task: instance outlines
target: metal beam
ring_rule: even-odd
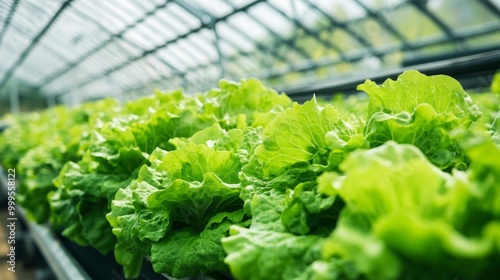
[[[9,93],[10,101],[11,113],[13,114],[17,114],[20,112],[19,99],[19,93],[18,86],[17,82],[13,82],[15,83],[11,83]]]
[[[8,14],[0,31],[0,46],[4,35],[7,31],[7,27],[8,28],[11,21],[12,17],[16,10],[19,2],[19,0],[14,0],[14,1],[9,10]]]
[[[37,44],[39,40],[43,37],[57,19],[73,0],[66,0],[60,7],[58,10],[46,25],[33,39],[31,43],[23,52],[19,57],[15,63],[10,67],[0,82],[0,90],[6,84],[9,78],[13,75],[15,71],[23,62],[31,52]]]
[[[171,0],[174,2],[189,13],[198,18],[201,22],[205,24],[209,24],[212,20],[214,16],[210,13],[201,8],[194,6],[190,3],[184,0]]]
[[[500,18],[500,12],[499,8],[495,5],[489,0],[480,0],[480,1],[486,8],[488,10],[494,14],[499,18]]]

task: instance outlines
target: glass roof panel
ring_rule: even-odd
[[[255,49],[255,47],[253,43],[248,41],[240,32],[237,32],[226,23],[225,22],[221,22],[217,24],[217,30],[219,34],[219,36],[225,40],[230,42],[241,51],[247,52],[251,51]]]
[[[146,1],[140,0],[132,0],[128,2],[132,3],[130,4],[138,8],[139,10],[139,7],[146,11],[150,11],[154,9],[155,7],[155,6],[164,4],[164,3],[169,0],[150,0]]]
[[[497,46],[497,42],[500,42],[500,31],[498,31],[493,33],[489,33],[485,35],[474,37],[467,40],[470,46],[479,48],[482,47],[486,46],[491,47]]]
[[[123,36],[127,41],[132,42],[142,49],[149,49],[154,48],[156,44],[155,43],[148,34],[144,33],[143,30],[147,28],[143,28],[139,27],[131,29],[125,32]]]
[[[428,7],[445,22],[448,26],[452,26],[454,30],[458,30],[465,28],[475,27],[494,22],[500,25],[500,18],[496,17],[492,12],[483,5],[480,4],[481,1],[457,0],[441,0],[437,1],[433,1],[429,3]],[[448,12],[442,13],[439,12],[444,10]],[[462,8],[467,5],[467,10]]]
[[[229,13],[233,11],[232,7],[226,1],[222,0],[213,0],[209,1],[199,0],[195,0],[196,4],[194,4],[204,11],[208,12],[208,13],[217,17],[220,17],[228,15]]]
[[[185,33],[192,29],[199,27],[201,25],[201,21],[197,18],[178,5],[174,2],[170,2],[172,3],[167,6],[166,13],[176,15],[172,17],[178,20],[172,20],[172,18],[166,17],[166,19],[174,25],[179,28],[179,34]]]
[[[230,26],[234,27],[234,29],[248,36],[254,40],[261,40],[269,33],[263,27],[250,18],[247,14],[243,13],[238,13],[233,16],[227,21]]]
[[[391,45],[400,45],[401,41],[397,39],[394,35],[390,34],[379,22],[371,18],[367,18],[353,24],[353,29],[363,36],[373,47],[381,47]]]
[[[423,39],[433,35],[440,35],[445,36],[441,30],[427,17],[417,9],[413,6],[409,5],[398,7],[398,9],[392,11],[391,16],[391,20],[400,23],[394,26],[400,33],[405,34],[406,38],[411,42],[415,42]],[[419,24],[415,24],[416,21]]]
[[[273,32],[279,34],[288,33],[288,31],[293,29],[293,24],[283,16],[270,7],[267,3],[261,3],[249,9],[248,14],[252,19],[254,21],[261,26],[265,26]],[[271,36],[274,34],[269,34],[267,35]],[[288,2],[287,0],[282,2]]]
[[[490,3],[491,1],[493,5],[495,5],[499,10],[500,8],[500,0],[491,0]]]
[[[396,7],[402,4],[408,2],[404,0],[386,0],[382,1],[370,0],[359,0],[359,2],[360,2],[368,7],[372,10],[377,10],[386,9],[390,8],[391,9]],[[315,0],[319,2],[322,0]]]
[[[30,43],[31,39],[24,35],[20,32],[15,32],[17,28],[11,28],[3,35],[2,44],[0,47],[0,55],[2,58],[2,63],[0,63],[1,67],[7,68],[14,64],[20,54],[19,51],[27,47]]]
[[[182,71],[183,72],[187,70],[187,66],[183,62],[183,60],[179,59],[179,57],[172,54],[171,50],[170,52],[170,47],[167,47],[163,49],[158,51],[158,56],[163,60],[173,67],[178,71]]]
[[[105,8],[101,1],[79,1],[75,3],[75,8],[77,8],[83,12],[93,20],[97,22],[102,22],[105,27],[112,33],[117,33],[123,30],[130,23],[130,17],[126,16],[123,20],[116,16],[115,17],[115,12]],[[82,7],[76,6],[77,5],[82,5]]]

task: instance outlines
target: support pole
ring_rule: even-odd
[[[10,91],[9,89],[10,96],[10,103],[11,113],[13,114],[17,114],[20,112],[19,99],[19,95],[18,86],[16,81],[12,81],[11,85],[10,83]]]

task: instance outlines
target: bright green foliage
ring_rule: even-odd
[[[465,156],[459,147],[457,140],[450,137],[449,132],[458,127],[468,127],[471,123],[479,118],[481,114],[468,95],[457,81],[448,76],[440,75],[428,77],[416,71],[406,71],[395,81],[388,79],[383,85],[379,86],[368,80],[357,88],[369,94],[370,100],[368,106],[368,121],[364,129],[365,136],[371,147],[377,147],[390,140],[402,143],[414,145],[421,149],[431,162],[442,169],[448,169],[454,167],[464,169],[466,164]]]
[[[323,170],[327,168],[329,164],[328,158],[333,148],[342,148],[354,133],[353,129],[343,123],[337,109],[330,105],[323,107],[319,106],[315,99],[307,102],[303,105],[294,104],[293,108],[289,108],[279,115],[270,123],[266,127],[263,133],[263,143],[256,149],[255,154],[262,165],[262,169],[264,177],[272,177],[282,173],[295,164],[303,164],[310,165],[312,169],[319,170]],[[335,140],[328,142],[325,136],[330,132],[334,135]]]
[[[57,177],[54,182],[57,190],[49,194],[49,201],[51,205],[52,214],[51,219],[52,224],[58,227],[65,228],[62,234],[82,245],[90,244],[95,248],[104,253],[113,249],[115,242],[115,236],[111,233],[111,228],[107,222],[105,216],[109,209],[109,202],[114,198],[115,194],[118,190],[127,186],[135,176],[137,170],[131,169],[121,172],[105,174],[96,172],[89,172],[90,168],[82,161],[80,165],[72,162],[67,163],[61,171],[62,176]],[[112,162],[117,165],[128,166],[140,165],[147,161],[138,150],[133,148],[127,149],[121,148],[119,153],[120,158]]]
[[[323,230],[325,226],[334,223],[338,214],[338,210],[329,211],[332,207],[335,201],[335,197],[324,197],[316,191],[316,182],[308,182],[297,185],[294,190],[287,189],[287,196],[284,202],[284,209],[281,216],[281,221],[290,231],[290,232],[302,235]],[[331,228],[326,227],[326,233]]]
[[[226,212],[241,209],[242,203],[239,199],[240,187],[237,171],[242,167],[240,159],[233,150],[215,150],[204,144],[196,144],[188,141],[176,150],[167,152],[157,149],[150,159],[151,167],[144,165],[139,172],[138,179],[123,190],[119,191],[112,205],[112,211],[108,215],[108,219],[114,228],[113,232],[117,235],[120,244],[123,239],[122,248],[130,248],[128,254],[137,253],[144,254],[149,252],[137,252],[136,246],[142,243],[151,244],[151,258],[156,271],[170,273],[176,277],[182,277],[217,269],[224,268],[222,250],[219,239],[225,236],[231,222],[224,222],[215,227],[213,219]],[[190,263],[179,263],[179,256],[171,256],[179,247],[186,251],[186,259]],[[235,223],[243,221],[243,211],[240,210],[240,216],[228,215],[228,219]],[[219,267],[214,267],[208,263],[199,261],[208,259],[212,262],[219,260]],[[203,251],[198,248],[211,243],[214,249]],[[178,262],[166,261],[174,257]],[[213,132],[213,128],[208,128],[206,133]],[[192,245],[192,249],[188,249],[186,242]],[[194,135],[197,141],[201,135]]]
[[[181,277],[187,275],[203,274],[208,272],[217,271],[227,271],[227,268],[223,261],[226,255],[221,245],[221,239],[226,236],[231,225],[238,224],[243,226],[249,223],[241,222],[244,218],[244,214],[242,210],[229,213],[227,212],[220,212],[211,219],[201,231],[190,228],[186,228],[174,231],[165,238],[158,242],[153,243],[151,250],[151,258],[155,271],[162,272],[175,277]]]
[[[248,162],[242,169],[242,174],[244,188],[240,196],[244,203],[244,208],[247,214],[253,217],[252,229],[259,229],[269,226],[280,232],[290,232],[298,234],[303,234],[328,231],[332,229],[332,221],[336,219],[338,212],[334,206],[334,199],[323,197],[316,192],[316,176],[325,170],[334,170],[347,154],[353,150],[364,146],[365,141],[361,134],[356,134],[356,129],[342,119],[337,110],[329,104],[322,108],[314,99],[302,105],[296,104],[291,108],[287,109],[266,126],[262,135],[262,143],[255,148],[255,152]]]
[[[438,115],[434,109],[428,104],[424,103],[417,106],[412,114],[404,112],[395,115],[378,112],[373,115],[368,122],[365,128],[366,138],[372,147],[377,147],[388,141],[392,140],[401,143],[412,144],[424,151],[427,157],[437,166],[443,169],[451,167],[463,167],[465,160],[465,155],[461,152],[457,141],[449,136],[449,132],[450,128],[454,128],[446,118],[446,115]]]
[[[47,221],[50,215],[50,206],[46,195],[55,189],[52,181],[59,173],[65,162],[80,159],[78,151],[82,135],[86,130],[97,125],[97,120],[108,121],[110,114],[114,113],[116,103],[111,98],[94,103],[84,104],[80,107],[72,109],[60,106],[51,109],[40,113],[23,116],[18,123],[13,123],[3,134],[3,138],[0,138],[0,148],[2,155],[6,155],[2,159],[4,166],[17,167],[18,174],[22,174],[23,178],[19,182],[17,197],[20,204],[26,209],[28,218],[41,223]]]
[[[264,126],[273,119],[275,115],[291,105],[291,101],[289,97],[285,95],[279,95],[276,91],[266,88],[256,79],[251,78],[237,83],[223,80],[219,82],[219,89],[210,90],[201,97],[203,104],[203,110],[205,114],[212,115],[222,127],[227,128],[237,127],[242,128],[247,125],[251,125],[255,127]]]
[[[154,143],[159,147],[170,151],[156,150],[149,158],[150,166],[144,164],[140,169],[137,178],[125,189],[118,191],[107,217],[118,240],[117,258],[124,266],[129,277],[137,276],[138,255],[150,255],[156,271],[171,274],[177,278],[217,270],[228,270],[222,261],[225,255],[219,241],[226,235],[230,225],[244,223],[247,219],[240,210],[239,219],[228,217],[228,221],[210,222],[223,213],[230,213],[242,208],[242,202],[239,198],[241,187],[238,173],[242,166],[248,161],[261,137],[262,128],[258,123],[268,121],[290,104],[288,97],[264,88],[258,81],[250,79],[238,84],[222,81],[220,90],[213,90],[195,98],[199,101],[194,103],[197,107],[188,114],[180,115],[180,122],[175,124],[175,129],[167,127],[160,129],[166,133],[151,133],[170,137],[164,146]],[[189,128],[187,133],[178,133],[168,136],[172,132],[180,132],[183,127]],[[172,119],[172,107],[166,106],[165,110]],[[203,125],[187,126],[193,120],[201,120],[194,123]]]
[[[468,149],[459,144],[465,141],[464,136],[450,132],[457,128],[467,128],[480,117],[480,112],[457,82],[445,76],[429,77],[411,71],[402,75],[396,82],[388,81],[381,88],[369,83],[360,87],[370,94],[367,124],[360,118],[343,117],[338,114],[327,114],[329,105],[318,106],[311,101],[286,110],[265,128],[262,145],[257,147],[255,155],[242,170],[244,188],[240,196],[245,201],[244,210],[253,217],[249,230],[260,236],[256,242],[246,237],[246,230],[233,231],[231,236],[222,240],[228,255],[226,261],[238,279],[269,278],[271,274],[276,279],[432,279],[441,278],[486,279],[496,274],[494,263],[498,262],[498,217],[484,210],[485,205],[496,205],[496,194],[489,191],[489,197],[473,198],[480,192],[473,190],[472,171],[455,171],[451,174],[440,171],[453,168],[468,169],[474,159]],[[294,263],[294,257],[287,248],[300,252],[302,242],[291,241],[279,248],[271,237],[285,235],[293,238],[316,237],[322,245],[322,255],[314,260],[302,260],[292,276],[285,271],[287,266],[279,261]],[[490,156],[487,161],[500,166],[500,160]],[[342,155],[334,161],[331,155],[336,150]],[[365,150],[365,136],[373,149]],[[252,274],[244,273],[246,267],[253,267]],[[356,110],[354,106],[343,111],[348,113]],[[364,136],[357,134],[364,125]],[[494,182],[494,177],[489,176],[488,182]],[[397,145],[394,140],[409,145]],[[265,256],[266,262],[259,258]]]
[[[63,144],[59,142],[54,142],[50,144],[41,145],[29,150],[26,154],[19,162],[20,167],[19,171],[26,175],[18,189],[17,198],[20,204],[28,210],[27,213],[28,218],[36,221],[42,223],[48,220],[50,213],[50,206],[47,200],[47,194],[54,189],[53,179],[57,176],[62,167],[63,162],[65,161],[64,157],[65,153]]]
[[[234,225],[231,229],[231,236],[223,239],[223,244],[224,248],[229,255],[225,260],[231,267],[231,271],[237,279],[294,279],[315,260],[319,258],[321,245],[319,237],[313,236],[298,236],[288,233],[283,233],[272,231],[266,231],[242,228]]]
[[[500,72],[497,72],[493,77],[492,83],[491,86],[491,90],[493,93],[500,94]]]
[[[456,277],[460,279],[486,279],[499,270],[490,265],[498,260],[498,228],[499,224],[497,208],[498,204],[498,184],[492,180],[498,176],[498,165],[500,152],[490,141],[482,139],[483,143],[477,139],[467,140],[475,142],[474,148],[466,148],[467,153],[473,161],[470,172],[466,174],[459,171],[452,175],[444,173],[430,163],[418,149],[409,145],[401,145],[391,142],[370,150],[354,152],[341,166],[345,176],[330,176],[332,180],[330,186],[336,191],[330,191],[325,187],[326,192],[340,197],[346,204],[336,228],[324,249],[324,257],[341,256],[355,263],[359,270],[369,279],[428,279]],[[486,160],[480,160],[477,154],[486,152],[492,155]],[[488,198],[477,199],[482,192],[490,194]],[[478,170],[482,170],[481,177],[477,175]],[[489,183],[481,181],[486,177]]]
[[[473,100],[479,107],[483,113],[482,117],[479,121],[475,123],[473,127],[482,130],[486,130],[491,136],[493,142],[500,146],[500,73],[495,75],[494,81],[492,85],[492,91],[495,84],[495,78],[499,88],[499,92],[485,93],[478,94],[472,95]]]
[[[329,235],[337,219],[343,201],[317,193],[316,177],[326,170],[336,170],[339,164],[347,154],[356,149],[365,147],[365,141],[362,134],[342,117],[332,105],[319,106],[315,98],[302,105],[297,104],[281,113],[265,127],[262,137],[262,143],[255,148],[255,153],[241,170],[243,188],[240,197],[244,202],[245,211],[252,219],[250,230],[240,229],[233,231],[231,237],[223,239],[223,244],[229,255],[226,261],[231,267],[233,274],[242,279],[260,279],[264,278],[279,279],[299,279],[318,272],[310,266],[319,256],[319,240]],[[262,267],[253,274],[244,273],[247,267]],[[317,249],[311,249],[312,244]],[[274,260],[266,262],[267,258]]]
[[[443,75],[427,76],[415,70],[409,70],[400,75],[396,81],[388,79],[380,86],[369,80],[357,87],[357,89],[366,92],[370,97],[368,105],[368,118],[379,111],[384,111],[396,114],[402,112],[412,112],[417,105],[424,103],[431,105],[438,114],[446,114],[455,118],[458,123],[475,121],[479,118],[481,114],[476,106],[472,102],[469,95],[465,92],[459,82],[448,76]]]
[[[148,157],[157,147],[166,150],[176,150],[176,142],[181,143],[181,139],[188,137],[213,125],[219,124],[229,128],[237,126],[244,128],[256,120],[254,114],[265,113],[274,108],[280,112],[281,105],[285,106],[291,102],[287,97],[265,88],[258,81],[250,79],[239,84],[226,82],[221,82],[221,91],[214,90],[200,96],[184,97],[180,91],[168,93],[156,92],[154,97],[145,97],[125,105],[123,113],[90,132],[83,140],[79,152],[84,157],[74,166],[63,170],[57,180],[57,189],[51,196],[53,223],[61,227],[83,229],[82,231],[70,230],[62,234],[82,244],[89,244],[103,252],[111,250],[117,241],[103,215],[111,210],[111,201],[118,190],[124,188],[134,180],[143,164],[149,164]],[[199,151],[189,150],[197,145],[189,145],[178,149],[186,152],[174,152],[166,156],[163,172],[178,172],[171,176],[170,187],[161,194],[156,194],[160,202],[165,196],[172,200],[172,204],[181,203],[190,197],[169,197],[173,194],[181,194],[185,188],[194,190],[203,189],[199,192],[211,192],[222,184],[230,184],[237,182],[237,171],[240,165],[240,158],[228,151],[215,153],[207,157],[203,154],[210,148],[201,147]],[[139,233],[140,238],[150,238],[157,242],[173,222],[195,216],[200,228],[210,217],[210,213],[202,217],[197,216],[208,209],[196,208],[195,212],[185,217],[171,209],[163,209],[162,205],[151,203],[151,209],[165,211],[172,215],[172,219],[162,219],[162,223],[144,226]],[[97,215],[104,237],[94,241],[91,230],[86,230],[84,226],[94,223]],[[145,181],[139,183],[137,192],[145,192],[149,187]],[[224,162],[227,166],[214,168],[204,165]],[[241,141],[243,132],[230,132],[229,140],[240,135]],[[206,197],[202,196],[184,207],[194,206]],[[233,189],[233,199],[237,198],[239,191]],[[72,205],[75,209],[71,211],[61,211]],[[188,186],[193,181],[198,182],[196,186]],[[220,178],[206,170],[219,174]],[[124,251],[126,246],[122,246],[119,251]],[[100,191],[90,192],[97,187]],[[176,166],[170,165],[174,162],[179,162]],[[225,177],[232,177],[224,183]],[[81,200],[83,204],[73,203]],[[183,177],[186,181],[176,180]],[[216,199],[213,204],[219,203]],[[162,226],[166,228],[157,229]]]

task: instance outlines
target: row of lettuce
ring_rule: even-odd
[[[264,87],[255,79],[243,80],[239,83],[220,81],[220,88],[192,96],[185,96],[180,91],[160,93],[121,105],[110,99],[87,103],[75,108],[60,106],[41,112],[5,118],[11,126],[0,136],[0,155],[5,168],[16,168],[19,175],[18,199],[33,221],[45,223],[80,245],[90,245],[104,254],[113,252],[128,278],[139,277],[145,256],[152,262],[154,270],[177,278],[216,272],[229,272],[238,279],[488,279],[500,273],[500,169],[500,76],[496,76],[490,93],[468,95],[457,81],[447,76],[426,76],[416,71],[406,71],[396,81],[390,80],[379,86],[369,80],[357,87],[367,95],[323,101],[314,98],[302,104],[293,103],[286,95]]]

